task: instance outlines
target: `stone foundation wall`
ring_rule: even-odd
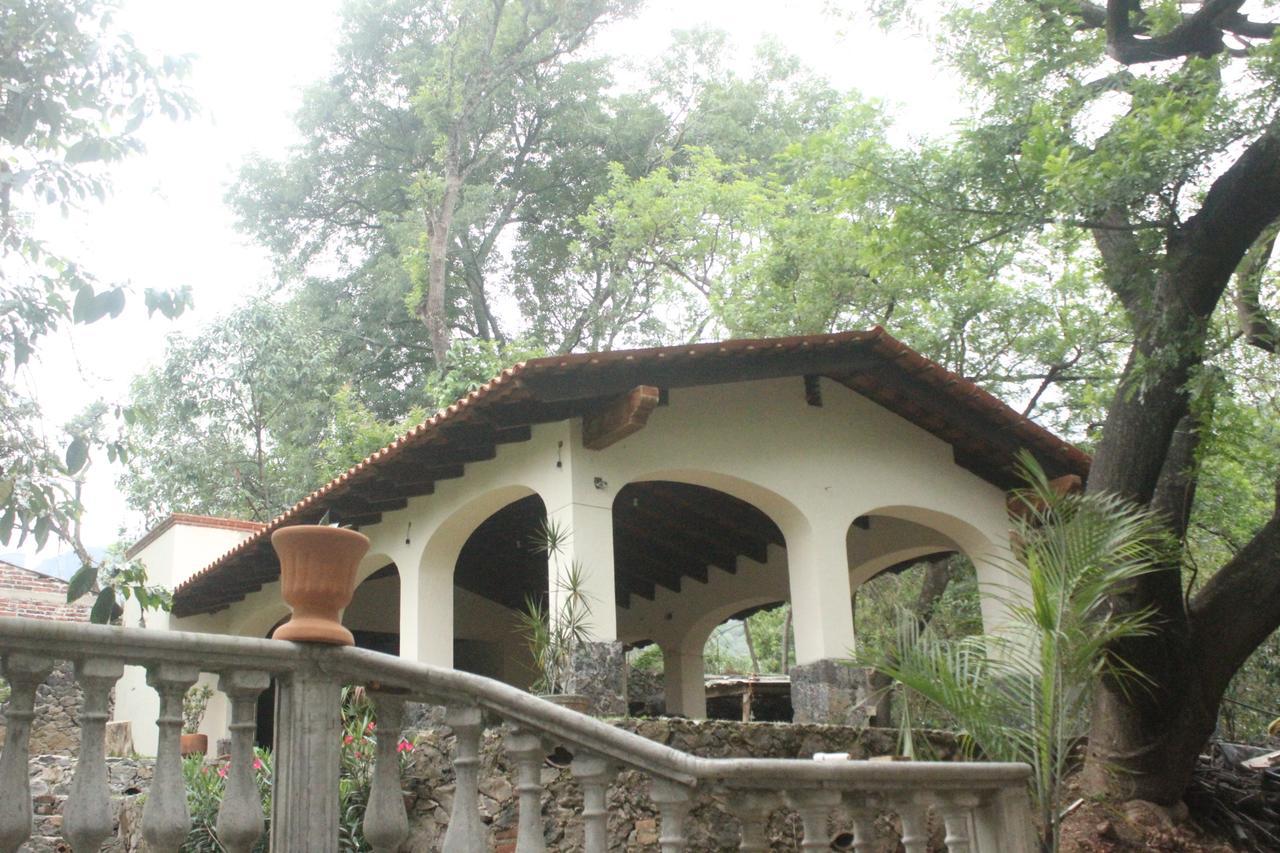
[[[676,748],[704,757],[808,758],[816,752],[848,752],[857,759],[893,753],[896,743],[896,731],[829,726],[662,719],[614,721],[614,725]],[[453,799],[452,738],[445,730],[435,729],[419,733],[414,758],[404,777],[410,813],[411,837],[403,850],[435,850],[443,840]],[[481,805],[483,820],[489,831],[489,850],[513,853],[518,813],[512,782],[514,771],[504,752],[498,731],[487,731],[481,754]],[[611,849],[628,853],[658,851],[658,814],[648,799],[648,779],[635,772],[623,772],[610,788],[608,806]],[[568,770],[547,764],[542,772],[544,825],[549,850],[581,850],[581,792]],[[738,846],[738,826],[730,805],[714,794],[698,794],[691,814],[690,851],[736,851]],[[771,817],[769,830],[774,849],[797,850],[801,834],[798,817],[782,808]],[[896,823],[887,816],[876,822],[882,842],[876,853],[899,850]],[[940,734],[928,738],[942,759],[954,759],[958,753],[954,738]],[[930,850],[943,850],[941,820],[931,819],[932,839]],[[852,827],[834,820],[829,828],[833,838]]]
[[[18,849],[23,853],[66,853],[71,849],[61,838],[63,804],[70,791],[75,764],[74,758],[67,755],[42,755],[32,759],[30,766],[35,829],[32,839]],[[152,762],[148,760],[108,758],[108,783],[115,808],[116,831],[101,848],[102,853],[130,853],[143,849],[140,820],[143,795],[150,785],[152,774]]]
[[[860,759],[894,752],[896,731],[828,726],[661,719],[616,721],[616,726],[682,750],[706,757],[811,757],[814,752],[848,752]],[[454,796],[453,737],[445,728],[435,727],[407,735],[418,743],[403,778],[412,832],[402,851],[438,850],[443,840]],[[488,849],[502,853],[514,853],[518,812],[512,770],[498,730],[488,731],[481,750],[481,813],[489,834]],[[611,850],[627,853],[657,853],[659,818],[648,797],[648,779],[630,770],[619,775],[609,792]],[[550,851],[581,850],[581,792],[568,770],[549,762],[542,771],[545,838]],[[61,803],[69,789],[74,761],[65,757],[43,756],[32,761],[33,791],[36,795],[38,837],[21,849],[30,853],[62,852],[56,837],[61,825]],[[119,834],[102,848],[111,853],[129,853],[142,848],[139,792],[145,792],[151,778],[150,760],[109,759],[110,785],[117,804]],[[730,805],[709,792],[697,795],[690,819],[690,850],[705,853],[738,850],[738,825]],[[781,808],[770,818],[769,829],[773,850],[797,850],[802,831],[797,816]],[[899,848],[895,821],[886,815],[876,822],[880,840],[875,853],[895,853]],[[953,738],[940,734],[927,738],[943,759],[955,758],[958,751]],[[931,817],[931,851],[943,851],[941,821]],[[829,828],[833,838],[851,827],[834,819]]]
[[[69,755],[78,750],[80,742],[78,718],[83,702],[83,695],[74,677],[73,665],[67,661],[56,666],[37,690],[29,753],[33,755]],[[7,702],[0,706],[0,742],[5,734],[5,717]]]

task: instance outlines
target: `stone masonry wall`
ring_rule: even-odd
[[[69,755],[79,748],[79,729],[77,719],[82,702],[82,694],[75,681],[71,664],[63,662],[59,664],[38,689],[29,754]],[[0,616],[13,616],[45,620],[87,622],[91,604],[66,604],[67,582],[0,561]],[[4,737],[6,703],[0,706],[0,739]]]

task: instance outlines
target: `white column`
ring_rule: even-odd
[[[707,715],[704,670],[704,659],[701,651],[695,652],[684,651],[678,647],[663,647],[664,677],[664,691],[667,714],[676,714],[693,719],[705,719]]]
[[[591,612],[588,620],[590,640],[601,642],[617,641],[612,511],[609,499],[613,495],[602,493],[599,502],[585,502],[575,495],[575,500],[549,510],[549,521],[564,537],[557,552],[551,555],[548,568],[552,618],[559,612],[560,594],[571,567],[576,564],[580,567],[584,590]]]
[[[854,640],[845,525],[819,518],[808,530],[786,531],[789,579],[797,664],[806,664],[825,659],[847,659],[853,652]]]
[[[422,663],[451,668],[453,664],[454,627],[453,623],[454,595],[453,581],[454,565],[435,565],[424,556],[420,561],[414,561],[400,568],[400,657]]]

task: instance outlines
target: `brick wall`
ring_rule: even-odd
[[[74,679],[71,663],[60,662],[38,690],[30,746],[31,754],[71,755],[79,748],[78,714],[82,705],[82,694]],[[0,616],[15,616],[38,619],[86,622],[91,608],[91,596],[86,596],[81,603],[68,605],[65,601],[68,583],[0,561]],[[4,737],[5,722],[4,706],[0,706],[0,738]]]
[[[67,582],[31,571],[0,561],[0,616],[17,616],[39,619],[66,621],[87,621],[91,605],[91,598],[87,596],[80,602],[68,606],[66,600]]]

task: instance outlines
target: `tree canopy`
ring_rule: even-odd
[[[900,141],[883,106],[831,86],[775,47],[764,46],[746,75],[725,67],[723,37],[705,30],[677,35],[665,57],[627,87],[615,79],[609,61],[580,51],[600,26],[635,9],[635,3],[536,4],[372,0],[347,7],[334,73],[308,90],[297,120],[304,141],[282,160],[249,162],[229,197],[244,228],[277,258],[289,320],[319,333],[318,370],[290,417],[318,435],[376,437],[415,406],[439,406],[507,361],[532,353],[885,325],[916,348],[1096,451],[1088,490],[1129,498],[1157,513],[1182,548],[1109,602],[1118,614],[1152,610],[1152,631],[1111,647],[1154,686],[1141,692],[1099,679],[1090,741],[1095,784],[1166,804],[1180,797],[1235,674],[1280,625],[1280,528],[1274,483],[1278,455],[1274,244],[1280,216],[1280,52],[1274,1],[1014,0],[873,3],[875,17],[892,32],[925,29],[968,98],[965,119],[934,138]],[[134,501],[156,509],[197,490],[190,471],[171,469],[181,488],[137,478]],[[185,369],[149,378],[135,392],[154,412],[181,385]],[[227,460],[252,445],[253,419],[230,422]],[[156,416],[147,439],[160,444],[181,419]],[[324,465],[302,465],[277,485],[322,476]],[[294,441],[284,421],[268,426],[275,447]],[[170,363],[184,364],[184,345],[175,343]]]

